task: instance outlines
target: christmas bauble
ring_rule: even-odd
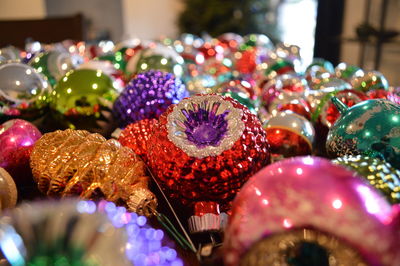
[[[332,63],[328,61],[321,58],[314,58],[310,65],[306,68],[305,75],[307,77],[317,77],[321,75],[321,74],[328,73],[333,74],[334,72],[334,67]]]
[[[51,85],[54,87],[61,77],[63,77],[67,72],[71,70],[77,66],[74,62],[71,55],[68,53],[54,50],[51,51],[40,53],[35,56],[29,61],[29,65],[36,69],[40,73],[46,76]]]
[[[209,75],[203,74],[205,75],[199,75],[191,77],[186,79],[185,84],[186,82],[186,87],[190,95],[211,93],[213,91],[213,87],[216,86],[217,82],[216,78],[210,75]]]
[[[335,69],[335,76],[339,78],[345,80],[349,82],[352,78],[357,77],[361,77],[364,75],[364,71],[360,68],[356,66],[347,64],[343,62],[337,65]]]
[[[334,163],[345,167],[356,172],[361,176],[365,178],[369,183],[382,193],[390,203],[395,204],[400,203],[400,170],[398,170],[393,167],[387,162],[378,158],[373,158],[365,156],[358,155],[356,156],[346,156],[335,159],[333,162]]]
[[[243,37],[238,34],[230,32],[226,33],[225,33],[217,37],[221,44],[225,49],[229,49],[230,52],[236,52],[239,48],[239,47],[243,42]]]
[[[316,157],[297,157],[284,160],[266,167],[251,178],[237,195],[233,203],[232,214],[226,231],[223,254],[225,265],[289,265],[331,265],[332,260],[338,265],[368,265],[377,263],[381,265],[395,265],[400,255],[397,247],[399,239],[393,219],[396,212],[375,189],[361,179],[354,177],[354,172],[333,164],[328,160]],[[376,248],[378,239],[380,248]]]
[[[390,101],[382,99],[376,99],[364,101],[349,108],[336,98],[332,98],[333,103],[336,105],[341,113],[340,119],[333,125],[329,131],[326,147],[329,154],[334,157],[349,155],[356,155],[368,152],[379,152],[389,162],[396,168],[400,168],[400,159],[399,155],[400,143],[400,107]]]
[[[268,82],[262,87],[261,96],[265,106],[266,104],[268,107],[271,103],[273,101],[280,96],[282,92],[292,92],[293,97],[301,97],[300,94],[308,90],[307,81],[303,78],[297,75],[293,74],[285,74],[272,79]]]
[[[0,167],[8,171],[14,179],[18,187],[28,186],[33,184],[29,166],[29,160],[31,151],[34,144],[41,136],[40,131],[32,124],[26,121],[18,119],[10,120],[0,125],[0,145],[1,149],[0,154]]]
[[[18,196],[16,185],[13,179],[7,172],[7,171],[2,168],[0,168],[0,211],[2,210],[9,209],[15,207],[15,206],[17,202],[17,194]]]
[[[257,61],[257,52],[256,48],[249,48],[236,56],[238,57],[236,60],[235,65],[235,69],[241,73],[242,74],[250,74],[254,72],[256,70],[257,64],[256,59]]]
[[[266,35],[262,34],[249,34],[243,37],[243,43],[240,47],[241,50],[245,50],[248,48],[254,47],[259,48],[263,50],[270,50],[274,49],[274,46],[271,40]]]
[[[269,163],[270,157],[265,132],[257,118],[248,109],[231,98],[217,95],[211,94],[209,95],[198,95],[187,98],[175,105],[170,106],[166,112],[160,117],[158,125],[154,127],[154,131],[148,146],[148,156],[150,168],[157,179],[170,197],[179,200],[188,207],[205,202],[213,202],[221,206],[221,211],[228,211],[230,202],[250,176]]]
[[[36,70],[27,65],[19,63],[7,63],[0,66],[0,120],[4,121],[10,118],[22,118],[30,120],[33,120],[43,115],[44,109],[47,105],[51,87],[44,77],[36,72]]]
[[[330,92],[338,90],[352,89],[352,86],[347,82],[341,79],[334,77],[330,75],[322,75],[319,77],[313,78],[309,83],[310,88],[313,90],[319,90],[325,92]]]
[[[85,129],[93,132],[97,132],[105,135],[113,130],[111,109],[113,104],[119,93],[118,84],[109,76],[100,70],[84,69],[78,69],[67,73],[59,82],[54,89],[51,98],[50,106],[61,127],[77,129]]]
[[[83,63],[78,66],[77,69],[85,69],[100,70],[107,75],[113,77],[116,83],[116,87],[120,90],[125,87],[126,83],[125,78],[122,71],[115,68],[115,67],[110,61],[102,60],[90,60],[88,61]]]
[[[269,59],[263,64],[262,63],[262,68],[264,71],[263,75],[264,75],[266,80],[270,80],[280,75],[287,74],[291,74],[296,73],[294,64],[291,60],[275,56],[274,57]]]
[[[130,148],[138,155],[147,163],[148,162],[147,153],[148,146],[148,142],[152,134],[154,126],[156,125],[157,121],[156,119],[144,119],[137,122],[128,125],[121,133],[118,140],[122,145]]]
[[[284,112],[279,112],[270,118],[264,126],[267,134],[267,139],[270,146],[270,150],[273,160],[279,160],[285,158],[303,155],[310,155],[312,151],[315,132],[311,123],[305,118],[289,111]]]
[[[336,121],[339,117],[341,115],[331,100],[331,97],[334,96],[336,97],[349,107],[368,99],[366,95],[359,91],[351,89],[344,89],[346,90],[336,91],[332,92],[325,95],[318,104],[312,116],[312,120],[315,122],[320,122],[324,126],[330,128]]]
[[[127,212],[124,207],[116,207],[114,203],[103,201],[96,203],[92,201],[65,200],[61,201],[44,201],[20,205],[17,209],[10,211],[1,218],[0,230],[3,239],[7,239],[7,245],[1,245],[0,248],[4,255],[5,260],[12,265],[23,263],[27,265],[80,265],[84,266],[95,265],[136,265],[171,265],[182,266],[183,264],[176,251],[165,244],[164,232],[159,229],[155,229],[148,225],[146,217]],[[15,248],[10,252],[10,246]]]
[[[236,79],[221,84],[216,87],[215,92],[222,94],[222,95],[230,97],[236,100],[240,103],[247,107],[252,113],[257,114],[260,102],[257,96],[259,92],[257,86],[254,84],[252,84],[246,80],[240,79]]]
[[[0,49],[0,55],[3,59],[5,62],[10,61],[18,61],[21,57],[20,55],[21,51],[17,48],[13,46],[9,45],[11,46],[7,46]]]
[[[125,74],[129,76],[130,73],[132,73],[132,69],[128,69],[128,65],[131,59],[132,59],[136,62],[139,54],[141,50],[148,46],[152,42],[143,41],[136,39],[129,39],[119,43],[115,45],[112,52],[103,55],[98,58],[100,60],[107,60],[113,63],[114,67],[118,70],[120,70]]]
[[[171,104],[178,103],[180,100],[189,95],[184,85],[181,80],[170,73],[152,70],[147,72],[138,74],[126,87],[115,102],[114,107],[114,114],[118,119],[121,127],[125,127],[127,125],[141,120],[146,118],[150,119],[159,117]]]
[[[366,73],[365,72],[363,76],[355,76],[350,80],[351,84],[354,89],[366,92],[371,90],[382,89],[388,90],[389,86],[387,79],[385,78],[383,74],[377,71],[371,71]]]
[[[101,197],[125,206],[131,211],[147,215],[151,215],[156,207],[157,203],[153,193],[148,190],[148,178],[145,173],[144,163],[128,147],[122,147],[118,141],[112,139],[108,140],[96,133],[92,134],[87,131],[68,129],[64,131],[57,131],[45,134],[36,143],[32,151],[30,161],[33,175],[41,192],[50,196],[79,196],[85,199],[96,199]]]
[[[184,61],[182,57],[170,47],[159,44],[154,44],[149,47],[143,49],[129,60],[127,67],[127,72],[132,73],[139,73],[146,72],[150,70],[160,70],[166,72],[173,73],[177,77],[182,77],[185,71],[183,65],[184,67]]]

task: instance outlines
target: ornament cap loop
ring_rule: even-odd
[[[334,96],[332,96],[331,100],[332,102],[336,107],[341,114],[345,113],[348,108],[347,105],[346,105],[336,97]]]

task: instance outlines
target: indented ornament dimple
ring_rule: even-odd
[[[185,99],[175,106],[173,110],[168,116],[168,120],[167,127],[169,140],[182,150],[188,155],[198,158],[203,158],[209,156],[216,156],[220,154],[224,151],[230,149],[236,141],[242,135],[244,128],[244,124],[242,120],[243,112],[239,109],[235,108],[229,101],[221,101],[220,96],[216,95],[197,95],[189,99]]]

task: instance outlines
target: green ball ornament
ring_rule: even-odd
[[[243,42],[240,46],[240,50],[246,50],[252,47],[263,49],[272,50],[274,49],[274,45],[272,41],[271,41],[269,37],[263,34],[249,34],[243,37]]]
[[[146,72],[150,70],[158,70],[170,73],[172,73],[177,77],[182,77],[184,74],[184,60],[176,51],[169,47],[161,44],[157,44],[144,49],[139,52],[129,60],[126,68],[127,72],[138,74],[136,73]]]
[[[371,71],[364,74],[364,75],[360,77],[358,76],[354,76],[350,81],[351,84],[354,89],[359,90],[365,92],[380,89],[389,90],[389,84],[387,80],[382,73],[381,73],[377,71]]]
[[[113,79],[100,70],[84,69],[77,69],[69,72],[59,81],[51,95],[51,102],[50,106],[57,118],[61,121],[64,128],[83,129],[99,133],[106,135],[110,129],[112,118],[111,112],[112,106],[119,93],[117,85]]]
[[[387,199],[390,203],[395,204],[400,203],[400,171],[396,169],[389,163],[385,161],[378,158],[373,158],[365,156],[357,155],[359,156],[346,156],[338,158],[332,161],[335,164],[341,165],[347,168],[356,172],[361,176],[365,178],[369,183],[380,191]]]
[[[53,50],[55,51],[51,51],[40,53],[31,59],[28,64],[37,70],[37,72],[41,73],[46,76],[51,85],[54,87],[59,79],[65,75],[69,71],[76,67],[73,61],[72,56],[68,53],[57,51]]]
[[[332,101],[338,109],[341,114],[341,116],[329,130],[326,146],[328,154],[333,157],[337,157],[347,155],[372,154],[379,154],[396,168],[400,169],[400,106],[384,99],[376,99],[364,101],[349,108],[336,97],[332,97]]]
[[[337,65],[335,69],[335,73],[336,77],[344,80],[349,81],[353,78],[360,77],[364,76],[364,71],[360,68],[357,66],[347,64],[343,62]]]

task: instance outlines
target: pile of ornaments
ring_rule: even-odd
[[[67,41],[55,44],[29,43],[24,51],[9,46],[0,50],[0,141],[1,192],[1,208],[12,208],[17,200],[17,191],[24,200],[35,188],[39,194],[62,199],[46,212],[63,212],[76,207],[78,213],[112,212],[116,218],[111,222],[114,227],[124,227],[129,241],[124,242],[126,262],[138,265],[182,265],[173,248],[161,247],[163,231],[154,229],[139,230],[148,217],[155,216],[162,225],[158,208],[164,194],[178,212],[188,219],[186,227],[192,235],[221,235],[223,260],[227,265],[398,265],[400,254],[400,88],[390,86],[383,74],[343,63],[336,66],[325,60],[316,58],[309,66],[303,64],[299,47],[283,43],[273,44],[266,35],[252,34],[243,37],[233,33],[226,33],[214,39],[185,34],[175,40],[166,38],[158,41],[132,39],[114,45],[110,40],[94,43]],[[39,207],[36,203],[17,211],[7,211],[0,222],[0,242],[11,241],[19,252],[15,257],[0,245],[8,262],[64,259],[74,261],[79,258],[91,264],[90,250],[94,244],[81,239],[70,238],[78,250],[68,247],[65,254],[50,256],[51,245],[40,250],[31,246],[34,240],[26,234],[27,228],[43,226],[30,209]],[[167,230],[181,245],[183,241],[202,257],[207,253],[193,245],[190,237],[182,241],[175,229],[167,226]],[[75,196],[84,199],[83,203],[67,203],[66,198]],[[19,216],[25,211],[30,218],[22,225]],[[62,239],[70,235],[56,236],[50,227],[45,233]],[[80,218],[82,228],[91,225]],[[104,266],[114,253],[100,262]]]

